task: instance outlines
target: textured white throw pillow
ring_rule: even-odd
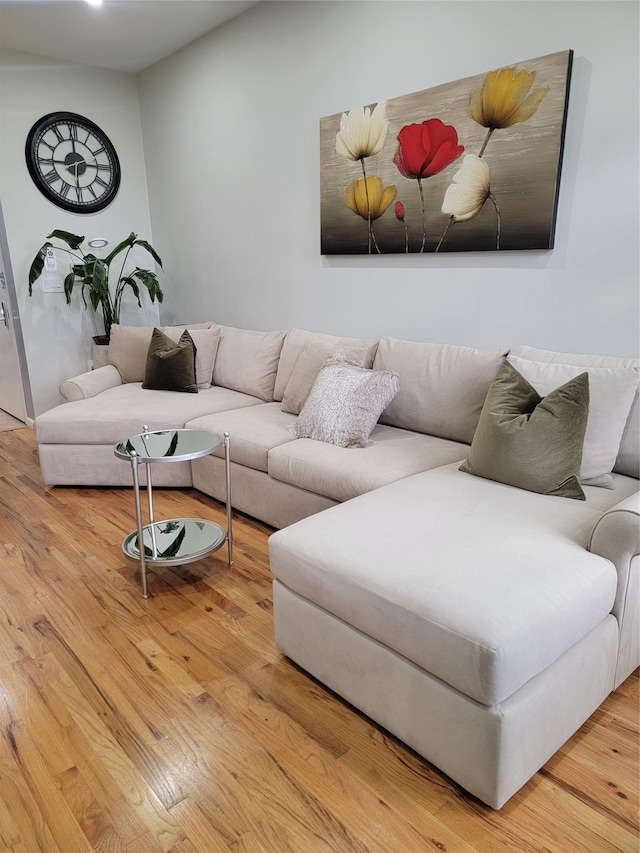
[[[590,394],[589,413],[583,451],[580,479],[584,484],[610,487],[614,485],[610,475],[615,463],[624,429],[638,385],[638,372],[631,368],[587,367],[565,364],[533,361],[510,354],[507,359],[543,397],[584,371],[588,373]]]
[[[352,365],[363,368],[371,366],[367,363],[369,356],[368,350],[363,347],[347,346],[336,346],[328,342],[316,341],[311,343],[302,350],[296,361],[283,395],[281,407],[282,411],[294,414],[299,414],[304,406],[317,375],[327,359],[334,355],[341,356]]]
[[[360,368],[338,362],[325,365],[318,373],[305,404],[293,428],[294,434],[300,438],[310,438],[343,447],[365,447],[370,443],[369,438],[382,412],[399,390],[399,379],[396,373],[385,371],[376,371]]]

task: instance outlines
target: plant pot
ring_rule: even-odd
[[[109,344],[108,338],[105,335],[93,337],[92,355],[93,369],[96,369],[105,365],[108,364]]]

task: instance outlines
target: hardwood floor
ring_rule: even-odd
[[[64,488],[46,489],[41,482],[33,433],[27,428],[0,433],[0,850],[5,851],[79,853],[86,851],[213,853],[217,851],[294,853],[447,851],[451,853],[605,853],[638,851],[638,676],[637,671],[500,812],[491,811],[280,655],[273,642],[271,588],[265,541],[271,529],[238,514],[235,518],[235,566],[227,567],[225,550],[191,566],[149,572],[150,600],[142,599],[135,565],[121,553],[121,538],[135,526],[132,490]],[[158,490],[155,494],[156,517],[201,516],[224,522],[224,508],[195,491]]]

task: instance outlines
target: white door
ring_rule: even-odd
[[[26,422],[25,387],[29,388],[26,372],[26,360],[19,355],[24,353],[19,316],[17,310],[17,304],[9,260],[4,224],[0,209],[0,408],[19,419]]]

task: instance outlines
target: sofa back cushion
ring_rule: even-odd
[[[119,373],[123,383],[136,382],[143,382],[145,372],[147,355],[154,327],[148,326],[126,326],[114,323],[111,328],[108,356],[108,363],[116,367]]]
[[[315,344],[319,344],[323,348],[324,357],[331,352],[333,348],[353,347],[366,349],[366,356],[360,366],[367,368],[372,367],[377,347],[379,341],[372,339],[363,339],[337,336],[294,328],[288,331],[282,349],[278,366],[273,399],[281,402],[295,366],[303,350],[312,350]]]
[[[185,330],[190,333],[196,352],[196,359],[195,366],[197,387],[202,390],[211,386],[215,361],[220,338],[216,328],[196,328],[185,326],[164,326],[161,331],[169,338],[177,344]]]
[[[471,444],[487,392],[506,356],[507,350],[483,350],[454,345],[414,342],[385,337],[380,340],[373,369],[397,372],[400,380],[400,391],[381,416],[380,423]]]
[[[635,370],[640,380],[640,359],[565,353],[540,349],[528,346],[517,346],[510,351],[510,355],[536,362],[576,366],[580,368],[608,368],[613,370],[626,368]],[[640,479],[640,409],[638,387],[635,392],[622,434],[613,471],[622,474]]]
[[[254,396],[266,401],[274,401],[274,387],[279,359],[285,336],[285,332],[278,331],[268,332],[249,330],[215,324],[212,327],[219,332],[220,338],[213,373],[213,384]]]
[[[144,380],[148,352],[154,326],[132,326],[112,324],[108,351],[108,363],[116,367],[119,373],[123,383],[140,382]],[[213,324],[209,322],[180,325],[175,327],[160,327],[162,331],[177,341],[184,330],[208,330]],[[198,339],[194,337],[194,343],[198,348]],[[199,387],[205,387],[200,380]]]

